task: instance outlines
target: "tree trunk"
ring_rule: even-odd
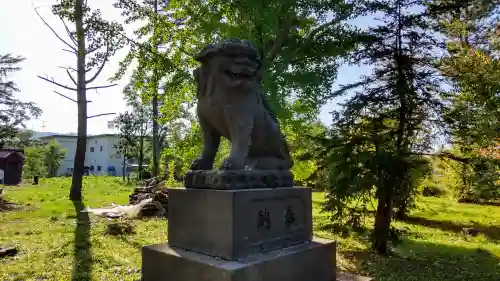
[[[152,175],[153,177],[157,177],[159,172],[159,136],[158,113],[158,101],[157,97],[158,95],[158,91],[157,89],[158,83],[155,83],[155,89],[153,95],[152,101],[153,113],[153,142],[152,146],[153,150],[153,164]]]
[[[81,201],[82,197],[82,183],[84,171],[84,167],[86,152],[87,124],[87,111],[85,65],[85,34],[83,24],[83,12],[82,8],[83,4],[83,0],[75,0],[75,20],[78,51],[77,58],[77,95],[78,117],[78,132],[75,157],[74,162],[74,169],[72,177],[72,184],[70,192],[70,200],[77,201]]]
[[[143,136],[141,132],[139,147],[139,153],[138,166],[139,180],[142,180],[143,178],[143,171],[144,153],[143,151],[144,147],[144,134]]]
[[[394,219],[396,220],[400,220],[401,221],[407,218],[408,217],[408,213],[409,209],[406,203],[405,204],[399,207],[394,215]]]
[[[377,207],[375,221],[373,237],[372,248],[377,254],[384,255],[388,255],[388,240],[391,220],[392,212],[392,200],[391,191],[387,189],[392,189],[392,187],[387,187],[386,185],[385,190],[378,191],[378,205]]]
[[[153,165],[152,176],[157,178],[159,171],[159,136],[158,113],[158,88],[159,84],[158,77],[158,73],[155,68],[153,75],[154,77],[154,84],[152,100],[152,112],[153,140],[152,148],[153,152]],[[156,0],[153,3],[155,11],[155,20],[154,25],[155,33],[156,35],[156,30],[158,11],[158,1]],[[156,45],[156,50],[158,51],[159,41]]]
[[[126,154],[127,150],[125,148],[124,151],[123,155],[122,172],[122,176],[124,183],[126,179],[125,180],[126,174]]]

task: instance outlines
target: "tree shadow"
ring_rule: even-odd
[[[132,240],[129,238],[123,235],[119,235],[121,236],[116,236],[116,237],[124,242],[130,246],[139,250],[143,250],[141,249],[145,246],[144,245],[136,241]]]
[[[72,277],[71,281],[88,281],[92,280],[92,258],[90,236],[90,230],[91,226],[88,212],[81,212],[85,207],[82,201],[73,201],[74,208],[76,216],[76,223],[74,245],[74,255],[73,264]]]
[[[0,212],[4,212],[11,211],[13,210],[20,209],[20,206],[3,198],[0,195]]]
[[[374,256],[364,261],[363,267],[365,273],[376,280],[391,281],[401,280],[410,281],[418,281],[422,280],[431,281],[440,281],[444,280],[451,281],[487,281],[500,280],[500,258],[486,250],[478,248],[474,249],[416,241],[406,240],[400,247],[396,248],[395,255],[387,258]]]
[[[434,220],[422,217],[407,217],[402,220],[407,223],[414,224],[434,228],[438,228],[444,231],[448,231],[457,233],[461,233],[471,235],[482,234],[490,239],[494,241],[500,241],[500,226],[488,226],[472,222],[468,224],[449,221]]]

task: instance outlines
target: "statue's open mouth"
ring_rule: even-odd
[[[258,69],[256,64],[247,58],[235,58],[232,65],[231,65],[225,70],[225,74],[229,77],[233,79],[250,79],[255,77]]]
[[[254,76],[252,72],[251,74],[251,71],[241,71],[227,70],[226,69],[225,74],[231,78],[236,79],[249,79],[253,77]]]

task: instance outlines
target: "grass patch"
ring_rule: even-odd
[[[126,204],[133,187],[122,184],[120,179],[109,177],[85,177],[83,205],[74,205],[68,198],[70,178],[43,179],[38,186],[4,187],[5,199],[16,204],[16,208],[0,212],[0,244],[17,245],[20,251],[16,257],[0,259],[0,280],[40,281],[45,280],[110,280],[137,281],[140,277],[141,256],[140,250],[143,245],[167,242],[167,220],[157,219],[135,221],[134,234],[121,236],[106,235],[108,220],[76,212],[85,206],[96,207],[108,206],[112,203]],[[424,199],[406,222],[395,222],[395,226],[405,231],[404,242],[395,249],[395,255],[389,258],[374,257],[368,253],[369,240],[367,236],[353,235],[349,237],[338,237],[323,229],[329,222],[327,214],[320,212],[323,193],[314,193],[313,198],[315,235],[337,240],[339,244],[338,253],[338,266],[344,270],[356,272],[374,277],[379,281],[411,280],[440,281],[444,280],[483,281],[500,280],[500,207],[458,204],[446,199],[429,197]],[[474,237],[463,233],[462,228],[476,228],[480,233]],[[372,220],[366,220],[367,226],[372,224]]]

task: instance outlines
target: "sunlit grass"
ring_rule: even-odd
[[[0,259],[0,280],[40,281],[45,280],[110,280],[137,281],[140,277],[141,255],[140,248],[145,245],[167,242],[167,221],[161,219],[135,220],[135,234],[119,237],[105,235],[108,220],[90,216],[90,225],[81,218],[77,218],[73,204],[68,199],[70,178],[43,179],[38,186],[26,185],[19,187],[6,187],[4,192],[7,199],[20,205],[20,209],[0,213],[0,244],[16,245],[20,251],[16,257]],[[375,277],[377,281],[411,280],[440,281],[444,280],[477,281],[491,281],[500,280],[500,230],[500,207],[457,204],[449,199],[425,198],[419,205],[419,210],[413,211],[410,222],[394,222],[396,227],[405,231],[402,244],[397,247],[393,256],[389,258],[374,257],[368,252],[369,240],[368,235],[340,238],[321,228],[330,223],[327,214],[320,211],[323,193],[313,193],[315,235],[337,240],[339,244],[338,253],[338,266],[342,269]],[[85,179],[84,204],[91,207],[101,207],[115,204],[126,204],[133,187],[122,184],[120,178],[102,177],[89,177]],[[475,237],[462,235],[462,228],[472,227],[483,232]],[[372,220],[367,220],[368,227],[372,224]],[[75,246],[75,230],[78,241]]]

